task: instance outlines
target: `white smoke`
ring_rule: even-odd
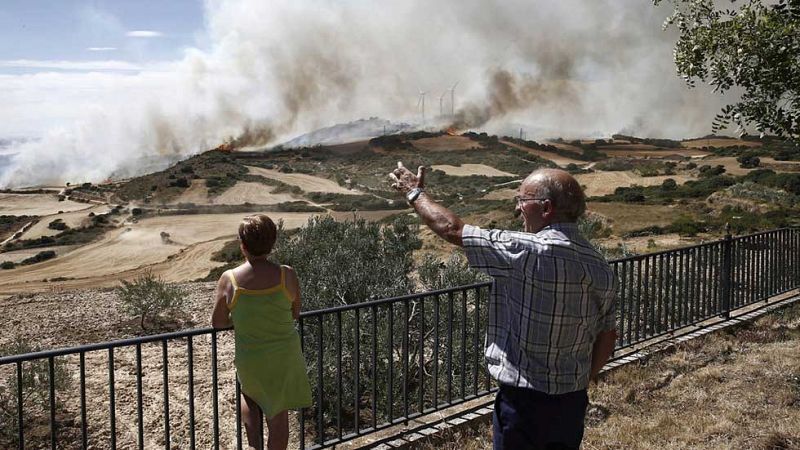
[[[456,80],[456,120],[491,131],[512,122],[528,124],[550,136],[626,132],[655,137],[685,137],[706,134],[722,100],[702,90],[688,90],[676,75],[671,56],[675,36],[660,27],[670,10],[641,0],[564,0],[557,2],[513,0],[489,4],[479,0],[394,0],[381,2],[316,0],[207,0],[205,7],[211,48],[188,50],[182,60],[145,68],[137,74],[114,78],[112,85],[99,78],[93,102],[75,102],[81,118],[70,126],[50,131],[41,140],[17,146],[12,168],[0,176],[0,187],[99,179],[136,174],[164,162],[209,149],[232,139],[238,145],[264,145],[337,122],[373,116],[402,121],[419,120],[418,91],[427,91],[426,114],[430,119],[439,114],[439,98]],[[444,111],[450,111],[449,93],[442,102]]]

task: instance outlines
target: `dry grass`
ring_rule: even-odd
[[[738,139],[728,139],[712,138],[710,139],[699,139],[684,141],[682,142],[682,146],[688,148],[693,148],[712,147],[722,148],[736,146],[759,147],[763,144],[756,142],[746,141]]]
[[[434,165],[430,167],[435,170],[440,170],[451,176],[460,176],[483,175],[489,177],[514,177],[517,175],[502,171],[493,167],[482,164],[461,164],[460,166],[446,165]]]
[[[597,213],[608,219],[614,234],[619,235],[653,225],[664,226],[671,224],[680,214],[686,214],[693,216],[697,208],[684,205],[645,205],[617,202],[588,202],[587,210]]]
[[[582,166],[587,164],[587,162],[581,160],[568,158],[554,153],[534,149],[508,141],[500,140],[504,144],[510,146],[545,159],[549,160],[558,165],[563,167],[571,163]]]
[[[59,202],[56,194],[6,194],[4,193],[0,195],[0,215],[47,215],[56,214],[60,211],[69,212],[69,211],[88,210],[92,206],[87,204],[67,200]]]
[[[480,144],[467,137],[451,135],[445,135],[441,136],[419,139],[411,141],[414,147],[420,150],[427,151],[466,150],[476,148],[481,148]]]
[[[582,449],[800,449],[800,323],[800,305],[795,305],[749,323],[679,345],[670,352],[657,355],[646,361],[630,364],[611,373],[590,389],[591,404],[587,413],[587,426]],[[462,431],[454,437],[456,441],[423,448],[482,449],[491,447],[491,424],[482,424],[474,430]]]
[[[663,181],[669,178],[675,180],[679,185],[695,178],[687,175],[663,175],[648,177],[644,177],[631,171],[617,171],[609,172],[595,171],[597,172],[576,175],[575,177],[581,185],[585,187],[584,191],[587,196],[600,196],[614,193],[616,187],[627,187],[635,185],[644,186],[654,186],[661,185]]]

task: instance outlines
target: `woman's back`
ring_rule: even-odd
[[[294,299],[286,284],[286,267],[277,267],[279,282],[274,282],[275,274],[243,266],[241,270],[228,271],[227,275],[233,287],[233,293],[229,306],[235,337],[235,364],[242,389],[246,395],[256,401],[267,417],[287,409],[294,409],[310,405],[310,389],[298,334],[294,326],[293,307]],[[240,273],[243,279],[236,279]]]
[[[292,310],[293,296],[289,293],[285,279],[285,268],[277,267],[277,277],[273,274],[265,274],[261,277],[253,270],[236,270],[228,272],[233,288],[233,294],[229,307],[234,326],[237,351],[257,347],[267,350],[268,346],[273,345],[278,349],[288,341],[297,337]]]

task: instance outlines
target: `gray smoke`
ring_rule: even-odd
[[[660,29],[670,10],[641,0],[564,0],[557,2],[512,0],[496,3],[473,0],[422,1],[412,0],[374,2],[315,0],[206,0],[206,12],[211,48],[189,50],[183,59],[127,79],[72,126],[50,132],[43,139],[18,146],[12,168],[0,177],[0,187],[68,181],[99,180],[111,175],[133,175],[169,161],[225,144],[235,147],[268,145],[318,128],[363,117],[378,116],[398,122],[420,122],[419,91],[426,91],[427,125],[478,127],[491,132],[511,123],[524,123],[546,135],[534,137],[609,134],[623,130],[639,135],[680,138],[705,134],[722,101],[701,89],[690,91],[676,75],[672,60],[673,35]],[[450,117],[450,94],[443,95],[441,117],[438,100],[457,80],[455,117]]]

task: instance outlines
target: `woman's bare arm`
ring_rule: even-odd
[[[294,320],[299,319],[301,308],[301,297],[299,281],[293,268],[286,266],[286,287],[293,301],[292,304],[292,313]]]
[[[215,293],[215,302],[211,320],[212,326],[215,328],[226,328],[231,326],[232,322],[230,318],[230,311],[228,305],[228,299],[230,288],[230,283],[226,271],[219,279]]]

